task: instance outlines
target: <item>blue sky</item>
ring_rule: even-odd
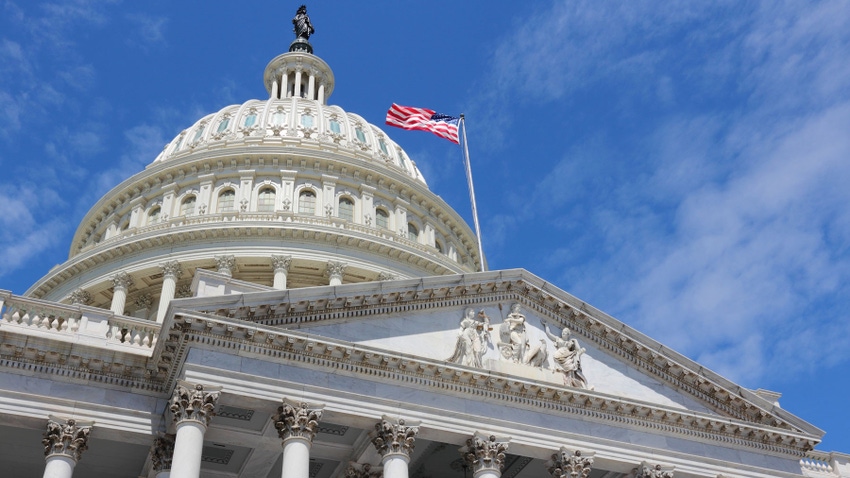
[[[782,391],[781,406],[828,431],[820,450],[850,452],[850,292],[850,10],[845,2],[526,2],[355,2],[340,0],[307,5],[317,32],[310,41],[335,72],[336,87],[330,101],[380,126],[391,102],[466,115],[485,252],[492,269],[523,267],[745,386]],[[252,98],[266,98],[261,73],[269,60],[286,49],[292,38],[290,21],[299,3],[262,0],[250,2],[112,1],[0,2],[0,287],[20,294],[66,256],[75,226],[96,200],[121,180],[146,167],[167,142],[203,115]],[[384,128],[422,169],[432,189],[469,220],[470,210],[459,148],[433,135]]]

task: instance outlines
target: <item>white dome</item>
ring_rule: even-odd
[[[189,128],[177,135],[154,160],[154,164],[179,159],[197,151],[249,145],[297,145],[303,147],[313,143],[318,147],[326,149],[350,150],[349,154],[400,172],[425,184],[425,179],[403,150],[378,127],[369,123],[356,114],[346,112],[337,106],[323,104],[315,100],[293,97],[283,99],[251,100],[241,105],[232,105],[202,118]]]

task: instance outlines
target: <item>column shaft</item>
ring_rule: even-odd
[[[164,320],[167,308],[170,302],[174,297],[176,289],[176,278],[170,275],[166,275],[163,281],[159,304],[159,308],[157,312],[157,323],[162,323]]]
[[[301,85],[301,73],[303,73],[299,70],[296,70],[295,74],[294,85],[294,96],[297,97],[301,97],[302,86]]]
[[[292,437],[284,441],[283,446],[283,461],[281,478],[309,478],[309,454],[311,442],[305,438]]]
[[[203,424],[195,421],[187,420],[177,424],[177,429],[175,441],[171,472],[175,478],[199,478],[200,474],[201,463],[204,435],[206,428]]]
[[[52,455],[47,458],[43,478],[71,478],[76,462],[71,457],[59,455]]]
[[[284,269],[276,269],[274,273],[274,277],[273,288],[279,290],[285,290],[287,287],[287,271]]]
[[[127,288],[117,286],[114,288],[114,292],[111,304],[110,309],[114,314],[119,315],[124,315],[127,293]]]
[[[404,454],[400,453],[398,454],[389,454],[384,456],[382,461],[383,469],[383,478],[408,478],[409,474],[408,463],[409,465],[409,457]]]
[[[473,478],[500,478],[501,474],[502,473],[492,470],[481,470],[473,474]]]

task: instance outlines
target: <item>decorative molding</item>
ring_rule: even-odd
[[[393,454],[402,454],[409,457],[415,446],[415,435],[419,432],[420,421],[412,421],[407,422],[403,419],[395,419],[388,416],[384,415],[381,421],[375,425],[375,430],[370,433],[372,443],[375,447],[378,453],[382,456]]]
[[[562,447],[559,452],[552,455],[550,460],[546,462],[547,469],[553,478],[587,478],[591,472],[595,454],[594,452],[584,453],[578,450],[572,452],[565,447]]]
[[[397,280],[397,276],[395,274],[388,272],[387,272],[382,271],[378,273],[377,280],[380,281],[388,281]]]
[[[79,422],[74,419],[69,419],[65,420],[51,415],[48,420],[42,443],[46,449],[44,453],[47,458],[54,456],[64,456],[70,458],[76,462],[80,460],[82,454],[87,448],[87,442],[94,422]]]
[[[383,475],[383,466],[377,466],[373,467],[370,463],[362,463],[350,462],[344,476],[347,478],[381,478]]]
[[[272,420],[280,438],[284,441],[295,438],[304,439],[311,442],[318,431],[318,422],[321,418],[324,405],[313,405],[302,402],[296,402],[284,399],[282,404],[278,409]]]
[[[204,386],[200,384],[193,385],[187,382],[181,381],[176,385],[174,393],[171,399],[169,408],[173,415],[173,421],[178,424],[185,421],[194,421],[200,423],[205,426],[209,426],[209,421],[211,417],[215,416],[215,405],[220,395],[221,387],[209,387],[205,390]]]
[[[500,474],[505,462],[505,453],[508,448],[508,443],[511,437],[497,437],[493,435],[488,436],[480,432],[476,432],[473,436],[466,440],[466,446],[459,449],[462,456],[473,468],[473,473],[476,474],[487,471]]]
[[[157,473],[170,470],[172,464],[175,439],[175,434],[160,434],[154,441],[150,453],[152,469]]]
[[[138,309],[150,309],[153,303],[153,297],[148,293],[144,293],[135,298],[135,304]]]

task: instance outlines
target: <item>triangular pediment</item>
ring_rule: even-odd
[[[607,414],[661,424],[695,427],[709,432],[779,443],[783,446],[804,447],[822,435],[821,431],[751,391],[739,386],[521,269],[470,274],[279,291],[253,292],[175,302],[174,314],[241,323],[252,323],[281,331],[277,340],[292,344],[291,348],[331,359],[353,360],[375,369],[392,369],[394,376],[413,375],[501,393],[568,402],[573,406],[598,409]],[[585,349],[580,355],[580,375],[571,365],[576,349]]]

